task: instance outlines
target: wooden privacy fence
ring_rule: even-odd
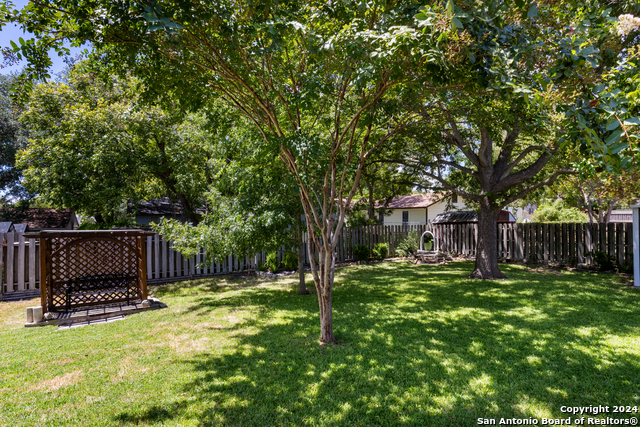
[[[514,260],[593,264],[593,259],[587,253],[599,250],[614,257],[619,264],[633,262],[632,223],[618,224],[498,224],[498,242],[497,249],[499,257]],[[398,244],[413,231],[419,235],[428,230],[434,233],[439,249],[446,252],[471,256],[475,255],[477,230],[477,224],[430,224],[422,225],[367,226],[342,229],[336,249],[336,262],[354,260],[353,250],[355,245],[362,244],[372,249],[378,243],[388,243],[390,256],[396,256]],[[203,251],[192,257],[185,257],[173,248],[173,244],[156,235],[146,237],[146,272],[148,284],[253,270],[266,259],[266,253],[262,251],[251,255],[239,256],[232,254],[203,266],[205,255]],[[3,263],[2,282],[0,294],[14,294],[33,293],[39,289],[40,275],[40,239],[26,238],[20,233],[7,233],[0,236],[4,244],[0,245],[0,257]],[[309,264],[309,255],[305,244],[305,263]]]

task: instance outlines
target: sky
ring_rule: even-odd
[[[17,42],[20,37],[26,40],[34,38],[32,34],[26,32],[14,25],[5,25],[0,31],[0,47],[10,47],[10,41]],[[50,54],[53,64],[48,73],[53,77],[64,69],[66,65],[63,61],[64,57],[59,57],[55,51],[51,50]],[[8,74],[15,71],[19,71],[27,64],[24,60],[17,64],[9,67],[0,69],[0,74]],[[72,56],[75,56],[81,52],[86,47],[71,47],[67,42],[66,47],[70,48]],[[29,2],[26,0],[12,0],[13,4],[18,8],[21,8]]]

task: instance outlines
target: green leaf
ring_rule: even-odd
[[[614,145],[609,150],[611,154],[616,154],[628,147],[628,145],[626,142],[622,142]]]
[[[627,126],[640,125],[640,117],[632,117],[634,118],[626,119],[624,121],[624,125]]]
[[[452,20],[452,24],[454,27],[454,29],[462,29],[464,28],[463,25],[459,19],[455,17],[453,17]]]
[[[594,91],[594,93],[597,94],[602,93],[604,89],[604,85],[600,83],[599,83],[595,86]]]
[[[619,121],[615,118],[607,125],[606,130],[610,131],[615,129],[619,127]]]
[[[605,140],[605,144],[610,145],[618,142],[624,133],[623,131],[615,131]]]
[[[537,17],[538,12],[538,8],[536,3],[533,3],[532,7],[529,10],[527,14],[527,17],[530,19]]]
[[[447,2],[446,9],[446,14],[448,18],[452,18],[453,16],[454,9],[454,5],[452,0],[450,0]]]
[[[15,51],[19,49],[19,48],[15,42],[11,40],[10,43],[11,45],[14,50]]]

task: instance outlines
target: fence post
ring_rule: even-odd
[[[18,243],[17,252],[18,250],[17,259],[17,272],[18,290],[22,291],[26,290],[25,285],[25,239],[22,233],[17,233],[18,239]]]

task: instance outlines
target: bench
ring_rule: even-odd
[[[66,309],[68,312],[71,307],[71,301],[73,297],[105,293],[126,292],[127,304],[130,302],[131,294],[135,295],[135,291],[132,293],[132,285],[137,285],[137,281],[133,280],[134,278],[128,274],[97,274],[95,275],[83,276],[69,279],[65,289]]]

